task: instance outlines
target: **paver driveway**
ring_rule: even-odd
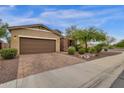
[[[59,53],[44,53],[42,54],[38,54],[22,55],[20,56],[19,61],[18,76],[18,78],[22,78],[27,76],[30,75],[38,73],[49,70],[58,68],[74,64],[81,63],[81,62],[85,62],[86,61],[80,58],[77,58],[72,56],[66,55]]]

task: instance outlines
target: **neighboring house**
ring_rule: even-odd
[[[0,49],[4,48],[8,48],[10,46],[8,44],[1,40],[0,41]]]
[[[28,25],[20,26],[15,26],[9,27],[9,30],[11,34],[11,42],[10,47],[12,48],[16,48],[18,50],[18,54],[25,54],[40,53],[58,52],[60,52],[60,43],[61,33],[55,30],[53,30],[41,24],[36,24],[32,25]]]
[[[2,46],[3,42],[4,41],[0,40],[0,49],[2,49]]]

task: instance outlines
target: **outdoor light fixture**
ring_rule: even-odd
[[[15,40],[17,36],[14,36],[14,40]]]

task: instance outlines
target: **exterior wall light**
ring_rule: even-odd
[[[18,36],[14,36],[14,41],[17,37]]]

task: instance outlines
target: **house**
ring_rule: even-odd
[[[34,24],[30,25],[14,26],[9,27],[8,30],[10,31],[11,35],[11,40],[10,47],[12,48],[16,48],[18,50],[18,54],[26,54],[43,53],[49,53],[54,52],[67,51],[68,47],[72,45],[73,43],[74,42],[70,39],[66,38],[61,35],[61,31],[57,30],[53,30],[42,24]]]
[[[2,40],[0,40],[0,49],[4,48],[8,48],[9,46],[10,45]]]
[[[2,46],[3,42],[4,41],[0,40],[0,49],[2,49]]]
[[[60,52],[60,43],[61,33],[59,31],[53,30],[44,25],[40,24],[32,24],[34,25],[29,25],[17,26],[13,26],[8,28],[11,34],[11,40],[10,47],[12,48],[16,48],[18,50],[18,54],[25,54],[40,53],[45,53],[56,52]]]
[[[73,46],[74,44],[73,40],[69,38],[65,37],[62,37],[60,40],[60,47],[61,45],[60,50],[63,51],[67,51],[69,46]]]

